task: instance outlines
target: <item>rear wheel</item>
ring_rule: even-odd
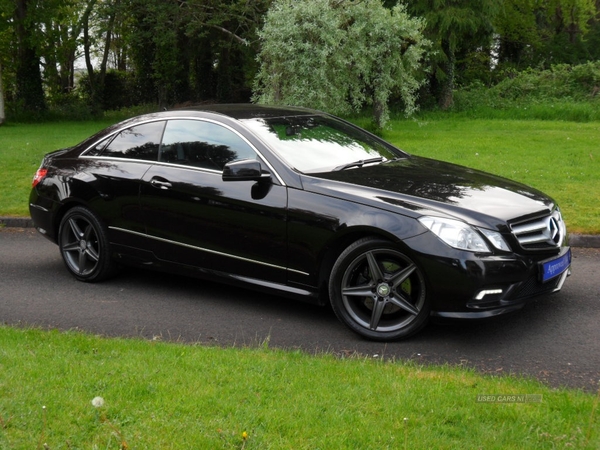
[[[393,340],[407,337],[417,332],[426,324],[429,317],[430,307],[426,292],[425,280],[420,270],[408,256],[393,247],[390,242],[373,238],[365,238],[354,243],[341,254],[333,267],[329,283],[329,291],[332,307],[338,318],[356,333],[373,340]]]
[[[111,260],[109,245],[105,229],[95,214],[86,208],[77,206],[69,210],[62,219],[59,229],[59,237],[58,242],[62,257],[68,270],[80,281],[92,282],[104,280],[114,274],[116,264]]]

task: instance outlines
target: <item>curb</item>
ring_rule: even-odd
[[[600,235],[593,235],[571,234],[569,236],[569,244],[571,247],[592,248],[600,248]],[[0,217],[0,228],[6,227],[17,228],[35,228],[32,219],[24,217]]]
[[[571,247],[594,248],[600,248],[600,235],[589,235],[573,234],[569,234],[569,244]]]
[[[0,217],[0,227],[2,228],[6,227],[19,228],[34,228],[34,225],[32,219],[24,217]]]

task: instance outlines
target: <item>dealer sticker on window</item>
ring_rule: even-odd
[[[571,263],[571,251],[569,248],[567,251],[557,258],[545,261],[540,264],[540,278],[542,282],[548,281],[560,275],[566,271],[569,267]]]

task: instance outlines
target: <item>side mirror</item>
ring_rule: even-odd
[[[267,171],[263,171],[262,167],[259,161],[255,160],[242,160],[228,163],[223,167],[222,177],[223,181],[259,181],[270,180],[271,174]]]

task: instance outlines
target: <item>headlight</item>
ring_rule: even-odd
[[[486,237],[497,249],[505,251],[510,251],[508,245],[500,233],[491,230],[478,228]]]
[[[418,219],[421,223],[439,237],[445,243],[455,248],[465,250],[476,252],[490,252],[490,249],[483,238],[474,228],[467,224],[458,220],[427,216]],[[506,251],[511,251],[499,232],[483,229],[479,229],[496,248]]]
[[[472,227],[465,223],[457,220],[435,217],[425,216],[418,219],[420,222],[440,238],[445,243],[455,248],[465,250],[476,252],[490,252],[490,249],[482,238]]]

